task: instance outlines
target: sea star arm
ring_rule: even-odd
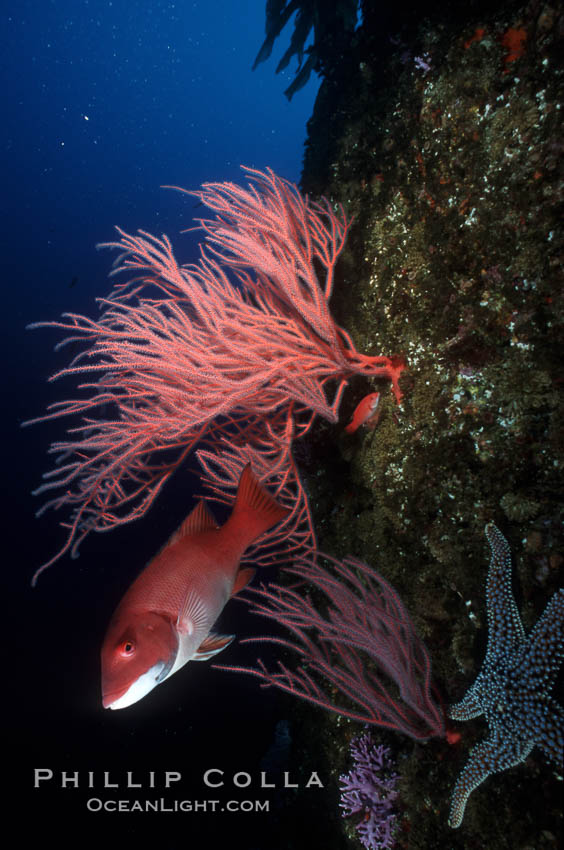
[[[470,688],[463,699],[459,702],[449,707],[448,711],[448,715],[451,719],[458,720],[468,720],[483,714],[483,708],[475,693],[475,687],[478,681],[477,679],[475,685]]]
[[[551,690],[564,656],[564,587],[553,595],[531,633],[529,639],[529,648],[527,654],[527,667],[531,671],[530,675],[537,690]]]
[[[547,697],[546,712],[542,720],[542,727],[535,743],[541,748],[547,758],[553,761],[561,768],[564,761],[564,710],[560,704],[555,701],[552,697]]]
[[[525,635],[522,623],[514,598],[511,585],[511,556],[509,544],[494,523],[486,525],[485,531],[491,550],[491,558],[486,587],[486,595],[488,626],[488,640],[486,658],[494,651],[500,648],[514,648],[524,639]]]
[[[493,736],[474,746],[466,766],[460,774],[455,785],[452,797],[448,825],[453,828],[459,827],[462,821],[469,796],[490,774],[508,769],[525,760],[533,746],[533,742],[526,741],[522,742],[506,739],[502,741]]]

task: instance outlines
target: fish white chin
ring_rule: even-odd
[[[150,692],[157,684],[163,680],[163,673],[166,669],[168,665],[163,662],[159,662],[133,682],[126,692],[107,707],[111,709],[119,709],[127,707],[137,702]]]

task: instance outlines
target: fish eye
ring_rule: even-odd
[[[124,657],[129,657],[133,655],[136,649],[135,644],[132,640],[124,640],[119,647],[120,656],[121,655]]]

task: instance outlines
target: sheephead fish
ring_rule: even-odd
[[[365,396],[361,399],[354,412],[350,422],[345,428],[346,433],[351,434],[355,432],[361,425],[365,425],[375,427],[378,421],[379,415],[378,407],[380,394],[376,392]]]
[[[250,581],[255,571],[249,568],[239,569],[240,558],[251,543],[289,514],[260,484],[248,463],[242,472],[232,513],[224,525],[219,527],[203,501],[199,502],[164,547],[149,563],[126,592],[110,621],[101,650],[102,700],[104,708],[118,709],[132,705],[191,660],[208,660],[232,642],[235,636],[214,634],[211,629],[228,600]]]

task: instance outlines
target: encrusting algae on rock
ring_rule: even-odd
[[[497,11],[483,3],[461,7],[447,20],[433,9],[414,35],[387,47],[378,39],[376,5],[368,2],[364,21],[341,75],[323,83],[310,124],[303,185],[339,200],[355,218],[334,293],[333,310],[362,350],[391,350],[406,357],[401,410],[382,395],[377,430],[357,432],[353,441],[339,429],[323,426],[310,436],[304,467],[321,548],[338,556],[350,554],[372,563],[397,588],[431,653],[444,703],[459,701],[479,672],[486,637],[484,525],[493,520],[509,541],[516,558],[514,579],[525,629],[528,633],[559,586],[564,543],[561,477],[564,458],[563,412],[560,353],[564,336],[564,288],[561,281],[562,232],[558,211],[564,195],[557,171],[562,148],[560,31],[564,21],[556,4],[510,4]],[[561,826],[560,789],[552,768],[533,751],[522,768],[495,776],[495,818],[487,794],[472,801],[458,832],[446,825],[451,791],[473,742],[483,737],[486,728],[479,718],[463,727],[461,744],[393,745],[399,756],[401,806],[398,848],[466,847],[472,841],[491,847],[555,848]],[[342,422],[347,423],[359,398],[380,388],[377,381],[356,381],[343,399]],[[543,812],[541,820],[528,817],[531,811]]]

